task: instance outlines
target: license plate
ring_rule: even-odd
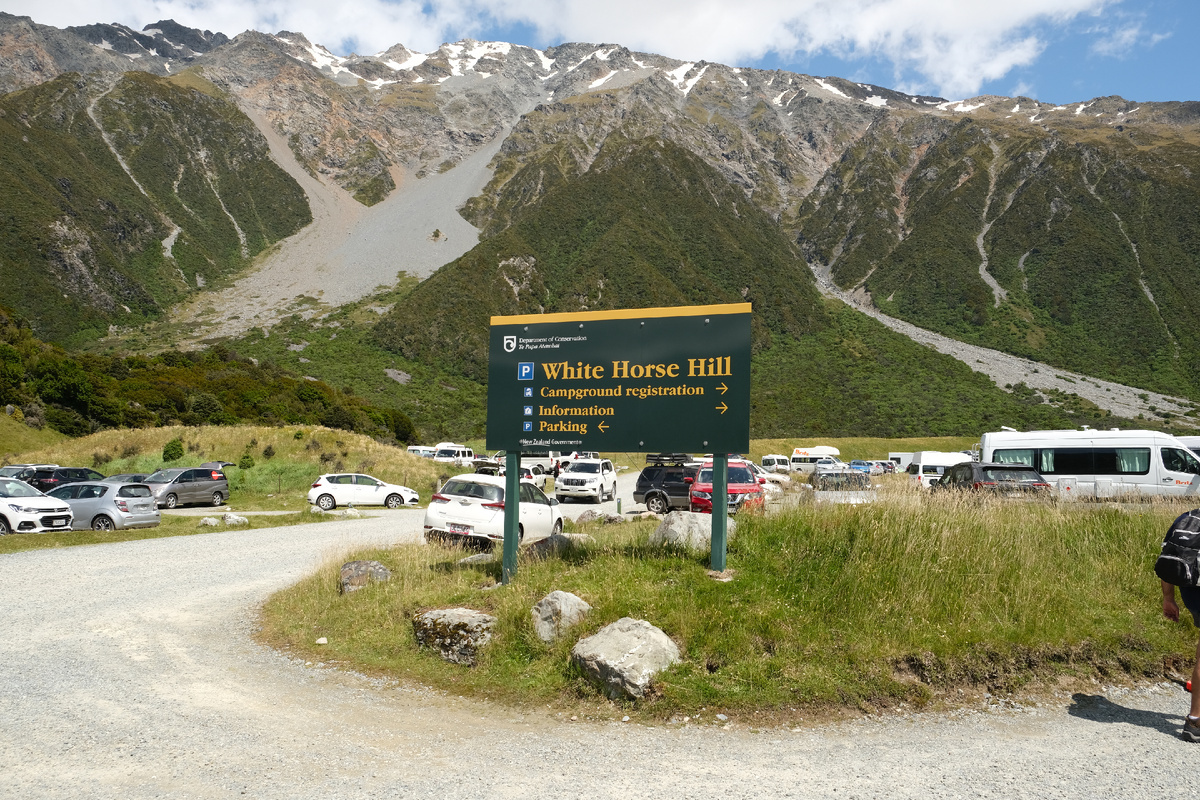
[[[49,524],[48,527],[56,527],[67,526],[69,518],[65,517],[53,517],[48,520]]]
[[[453,523],[448,523],[447,526],[448,531],[452,533],[469,534],[474,530],[471,526]]]

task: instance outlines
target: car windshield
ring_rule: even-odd
[[[16,466],[7,466],[0,469],[0,477],[14,477],[23,471],[26,467]]]
[[[160,469],[148,476],[145,480],[146,483],[168,483],[174,480],[182,474],[185,470],[181,469]]]
[[[24,482],[7,478],[0,479],[0,496],[11,498],[20,497],[33,497],[42,496],[41,492]]]
[[[437,451],[436,456],[439,458],[454,458],[457,456],[457,452],[452,449],[443,449]]]
[[[756,484],[757,480],[745,466],[734,466],[730,465],[728,469],[727,484]],[[713,472],[712,468],[705,468],[700,471],[697,483],[704,484],[711,484],[713,481]]]
[[[504,497],[504,489],[499,486],[458,479],[451,479],[442,488],[440,494],[459,497],[479,499],[488,502],[502,502]]]
[[[595,474],[600,472],[600,464],[598,463],[572,462],[568,467],[566,472],[587,473]]]

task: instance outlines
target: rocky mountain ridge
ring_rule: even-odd
[[[1200,396],[1200,324],[1191,322],[1198,251],[1196,170],[1200,169],[1200,103],[1135,103],[1111,96],[1056,107],[1027,98],[983,97],[961,100],[914,96],[842,79],[680,61],[609,44],[570,43],[544,50],[467,40],[419,54],[399,44],[378,55],[339,57],[297,32],[243,33],[231,39],[160,22],[139,33],[116,26],[91,26],[63,31],[0,13],[0,88],[41,87],[49,77],[72,69],[115,76],[140,69],[236,107],[265,133],[285,143],[296,165],[329,191],[345,191],[363,207],[436,199],[431,177],[471,171],[457,186],[484,185],[460,210],[486,244],[541,211],[548,197],[567,197],[584,178],[619,162],[600,153],[670,143],[695,156],[771,220],[801,266],[792,279],[810,285],[819,282],[891,316],[962,341],[1165,393]],[[470,274],[475,282],[507,279],[513,264],[533,265],[523,284],[551,288],[563,278],[539,273],[546,256],[518,236],[466,258],[474,243],[457,233],[442,272]],[[568,295],[551,290],[526,301],[546,310],[604,307],[623,298],[600,271],[578,274]],[[426,231],[382,213],[376,229],[342,224],[340,235],[385,239],[399,258],[408,242],[440,241],[442,226]],[[402,326],[408,352],[440,352],[463,344],[462,332]],[[635,263],[647,237],[669,233],[617,226],[628,261]],[[812,293],[802,293],[779,313],[809,318]],[[385,285],[404,264],[391,260],[373,266]],[[708,213],[738,215],[742,206],[725,198]],[[295,257],[285,248],[266,253],[264,262]],[[401,303],[390,312],[393,318],[422,311]],[[280,262],[274,267],[294,271],[307,265]],[[236,310],[221,323],[236,326]]]

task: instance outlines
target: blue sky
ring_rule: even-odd
[[[1200,63],[1195,38],[1200,29],[1200,0],[866,0],[558,0],[240,0],[5,0],[6,11],[59,27],[117,21],[138,29],[159,19],[172,18],[185,25],[234,35],[248,29],[299,31],[338,54],[379,52],[397,43],[427,53],[443,42],[469,38],[505,41],[542,48],[568,41],[609,42],[690,61],[706,60],[738,66],[784,69],[821,76],[832,75],[910,92],[962,99],[980,94],[1021,95],[1060,104],[1114,94],[1136,101],[1200,100]]]

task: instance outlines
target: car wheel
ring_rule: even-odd
[[[316,503],[318,507],[325,511],[329,511],[337,507],[336,501],[330,494],[324,494],[319,496]]]
[[[397,509],[404,505],[403,498],[397,494],[390,494],[385,501],[385,506],[390,509]]]
[[[7,535],[12,532],[7,520],[0,516],[0,535]]]
[[[560,520],[556,520],[552,528],[551,536],[554,536],[562,534],[563,528],[563,524],[561,518]]]
[[[616,496],[617,486],[615,480],[611,487],[609,495],[609,500],[612,501],[616,500]]]
[[[172,493],[167,495],[164,499],[164,506],[169,509],[174,509],[178,503],[178,499],[176,495]]]
[[[646,499],[646,506],[649,511],[656,514],[666,514],[668,507],[668,503],[664,497],[656,494]]]
[[[523,525],[518,525],[518,544],[523,543],[524,534],[524,530]]]
[[[91,527],[93,530],[100,531],[112,531],[115,527],[113,522],[108,516],[100,515],[92,520]]]
[[[221,492],[215,491],[212,496],[211,501],[211,505],[215,507],[223,504],[224,498]]]

